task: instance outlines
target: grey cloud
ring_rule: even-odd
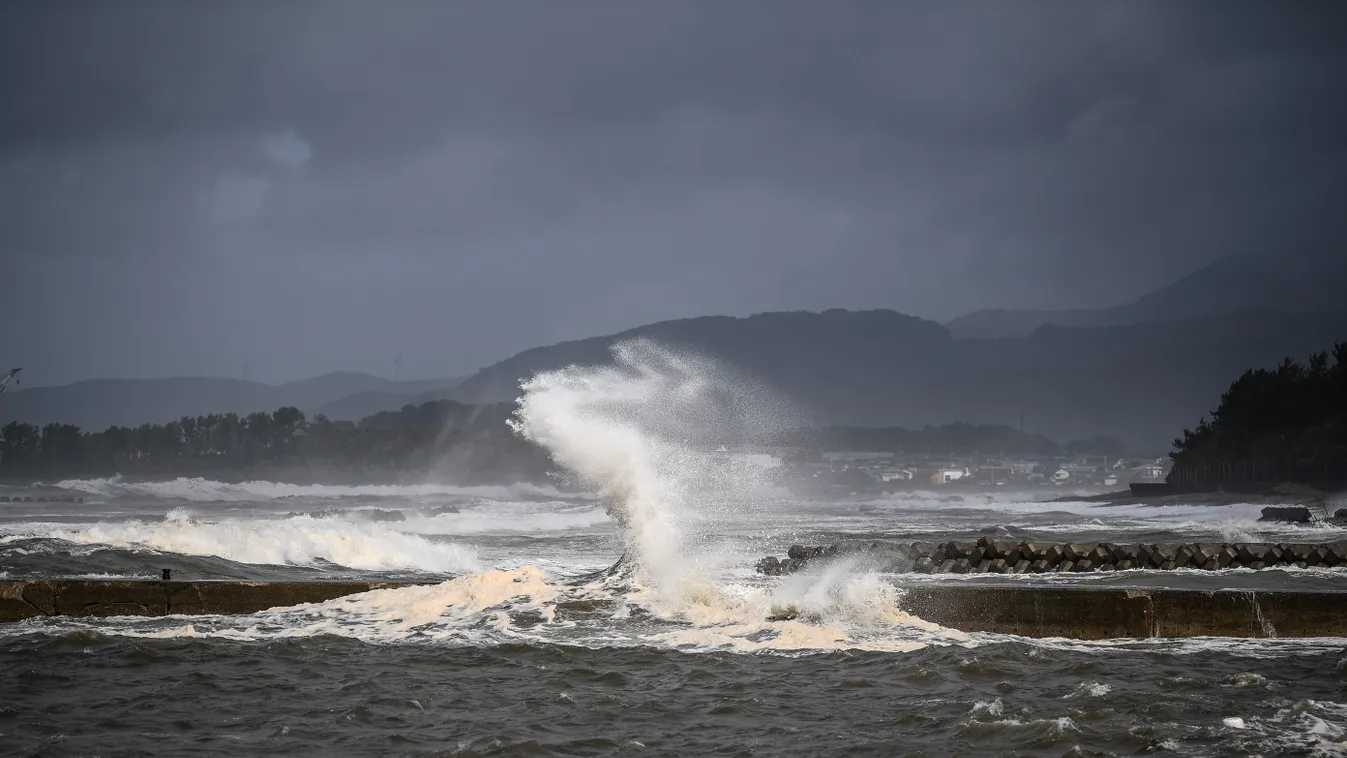
[[[351,2],[6,3],[0,21],[0,249],[18,283],[7,297],[27,310],[63,297],[101,309],[96,324],[57,314],[33,329],[0,336],[0,353],[22,354],[54,381],[98,374],[236,373],[243,354],[252,354],[256,375],[280,380],[342,367],[384,371],[397,343],[421,375],[461,372],[534,344],[614,330],[659,318],[791,308],[886,307],[940,319],[982,306],[1085,306],[1124,300],[1227,253],[1295,247],[1301,254],[1333,254],[1346,230],[1331,202],[1347,188],[1344,13],[1329,5],[1226,2],[767,2]]]

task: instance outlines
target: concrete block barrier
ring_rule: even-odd
[[[1195,569],[1212,571],[1243,568],[1256,570],[1291,567],[1347,568],[1347,540],[1331,543],[1185,543],[1151,544],[1012,542],[985,537],[975,542],[952,541],[943,543],[846,542],[825,546],[792,545],[784,560],[770,556],[757,563],[758,572],[769,575],[783,575],[802,570],[815,563],[846,557],[868,564],[870,568],[895,573],[1025,573]]]

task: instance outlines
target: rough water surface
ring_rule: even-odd
[[[461,647],[420,644],[380,645],[333,637],[244,642],[207,639],[132,640],[85,630],[10,638],[0,653],[6,697],[0,713],[6,755],[689,755],[1001,755],[1132,754],[1185,755],[1341,755],[1347,656],[1340,648],[1264,650],[1261,655],[1194,644],[1146,649],[1070,648],[1008,640],[977,648],[931,647],[903,654],[831,652],[799,657],[519,644]]]
[[[309,487],[260,482],[77,480],[46,483],[85,499],[84,503],[0,503],[0,577],[152,577],[171,567],[175,579],[402,578],[427,583],[242,616],[45,618],[0,626],[0,755],[926,755],[1347,755],[1347,639],[1208,639],[1083,642],[962,633],[902,612],[904,588],[920,582],[1054,582],[1127,586],[1306,588],[1347,591],[1347,568],[1138,571],[1060,575],[882,575],[840,562],[783,578],[758,576],[753,563],[794,543],[823,544],[845,538],[1074,541],[1163,542],[1325,542],[1347,538],[1343,528],[1260,523],[1258,505],[1111,506],[1100,502],[1041,502],[1029,493],[917,493],[879,498],[800,499],[780,490],[758,469],[707,451],[772,413],[713,367],[638,345],[618,354],[618,368],[547,373],[526,384],[515,431],[547,447],[574,478],[566,487]]]
[[[180,577],[411,577],[440,583],[240,617],[45,619],[0,628],[0,753],[19,755],[755,755],[847,753],[885,755],[1347,755],[1347,640],[1203,640],[1090,643],[959,634],[890,612],[904,585],[933,577],[852,575],[844,570],[778,579],[753,575],[752,561],[796,541],[821,542],[835,537],[960,538],[989,531],[1023,538],[1086,539],[1098,535],[1138,535],[1135,539],[1339,539],[1327,529],[1259,524],[1255,507],[1159,508],[1037,503],[1012,497],[915,495],[874,500],[776,501],[769,519],[753,507],[718,519],[700,538],[708,593],[670,608],[623,571],[605,572],[625,551],[618,528],[593,497],[524,487],[484,491],[292,492],[211,501],[204,482],[162,482],[153,491],[107,482],[64,483],[89,493],[84,506],[11,504],[0,515],[0,569],[10,576],[151,576],[171,565]],[[1347,589],[1347,571],[1319,570],[1267,572],[1125,572],[1068,579],[1142,586],[1308,586]],[[818,611],[815,623],[765,621],[766,611],[786,602]],[[980,575],[935,580],[994,582],[1015,578]]]

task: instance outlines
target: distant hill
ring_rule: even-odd
[[[335,421],[356,421],[383,412],[398,411],[408,405],[420,405],[427,402],[446,399],[451,396],[452,390],[461,380],[455,379],[447,382],[443,387],[427,392],[412,394],[378,391],[358,392],[320,406],[304,409],[311,415],[323,414]]]
[[[1091,324],[1101,311],[1094,309],[1052,310],[984,309],[951,320],[945,324],[955,338],[1019,338],[1028,336],[1043,325],[1072,326],[1083,326]]]
[[[484,369],[463,381],[452,393],[459,401],[477,403],[509,401],[518,397],[520,380],[537,372],[573,364],[592,365],[608,362],[610,346],[617,342],[640,337],[653,338],[666,345],[692,348],[723,359],[788,388],[797,385],[812,387],[835,376],[830,364],[862,353],[887,366],[897,357],[919,359],[923,351],[946,346],[952,338],[941,324],[884,310],[850,311],[835,309],[821,313],[799,312],[764,313],[744,318],[717,316],[658,322],[614,334],[531,349]],[[872,380],[891,387],[896,378],[892,373],[868,372],[851,378],[863,384]],[[908,371],[901,374],[925,377],[927,372]]]
[[[608,362],[611,344],[644,335],[713,355],[775,385],[817,425],[921,427],[956,422],[1018,425],[1023,410],[1026,430],[1056,439],[1083,439],[1101,435],[1117,436],[1135,450],[1162,452],[1183,428],[1195,424],[1233,378],[1250,366],[1273,365],[1285,356],[1302,356],[1347,337],[1346,309],[1322,313],[1254,311],[1168,323],[1101,327],[1043,327],[1023,339],[956,339],[942,325],[888,311],[759,314],[745,318],[715,317],[657,323],[617,334],[532,349],[485,369],[465,381],[451,393],[463,402],[499,402],[517,398],[519,380],[541,370]]]
[[[1284,311],[1305,313],[1336,310],[1343,307],[1343,293],[1347,288],[1347,256],[1317,257],[1252,254],[1230,255],[1129,303],[1101,309],[1062,310],[984,309],[954,319],[945,324],[956,338],[1025,338],[1042,326],[1113,326],[1214,317],[1242,311]]]
[[[371,412],[394,409],[434,391],[452,388],[457,379],[394,381],[356,372],[340,372],[278,385],[217,378],[189,377],[151,380],[125,379],[89,380],[61,386],[12,389],[0,397],[0,424],[15,420],[30,423],[68,422],[93,431],[113,425],[135,426],[147,422],[164,422],[187,416],[229,412],[246,413],[292,405],[306,411],[336,403],[343,398],[364,393],[377,393],[394,398],[388,406],[375,407]]]
[[[1309,257],[1243,254],[1224,258],[1128,304],[1101,310],[1093,321],[1094,325],[1115,325],[1217,316],[1238,310],[1283,310],[1301,313],[1334,310],[1344,307],[1343,296],[1347,286],[1347,256]]]

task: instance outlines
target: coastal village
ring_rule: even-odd
[[[1171,469],[1169,458],[1131,457],[1122,458],[1096,455],[1022,456],[987,455],[976,451],[962,455],[952,452],[943,455],[925,451],[910,453],[887,451],[815,451],[796,448],[719,446],[713,454],[726,462],[772,469],[783,481],[827,492],[892,492],[929,489],[1008,488],[1012,489],[1078,487],[1126,489],[1132,483],[1163,482]]]

